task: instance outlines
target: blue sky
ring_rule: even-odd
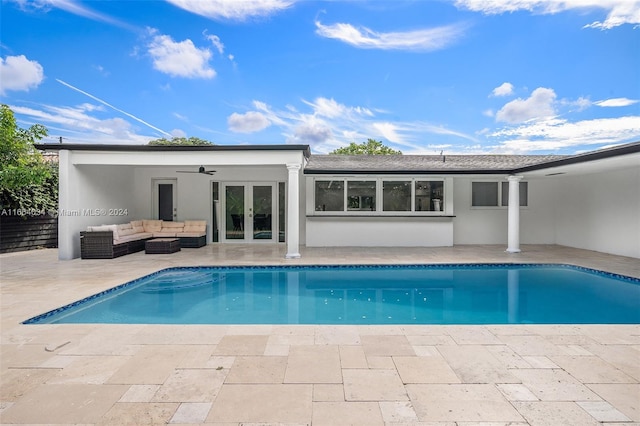
[[[252,144],[310,144],[313,153],[326,153],[338,147],[374,138],[406,154],[467,153],[575,153],[640,140],[640,0],[454,0],[406,1],[184,0],[152,1],[1,0],[0,96],[13,110],[22,128],[37,122],[48,127],[51,143],[62,137],[65,143],[93,143],[140,144],[159,137],[194,136],[223,145]]]

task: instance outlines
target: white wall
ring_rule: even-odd
[[[132,186],[134,179],[133,171],[130,167],[116,166],[93,166],[77,165],[67,165],[71,171],[65,175],[70,179],[63,181],[61,178],[59,216],[59,258],[64,259],[72,259],[80,256],[80,232],[86,230],[87,226],[93,225],[126,223],[135,218],[134,205],[134,194],[128,189]]]
[[[346,216],[338,217],[314,216],[306,218],[306,245],[312,247],[348,246],[371,247],[379,246],[388,247],[428,247],[449,246],[453,245],[452,234],[452,218],[424,217],[350,217]]]
[[[454,185],[454,244],[503,244],[507,245],[507,207],[471,207],[471,183],[475,181],[505,181],[506,175],[488,177],[484,176],[476,177],[455,177]],[[551,179],[526,178],[522,180],[528,182],[528,206],[520,208],[520,243],[525,244],[551,244],[555,243],[554,211],[556,199],[556,189]]]
[[[574,176],[561,176],[557,178],[558,196],[555,219],[557,244],[620,255],[640,258],[640,168],[632,168],[603,173]]]

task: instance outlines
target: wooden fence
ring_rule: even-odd
[[[41,216],[30,216],[26,217],[14,216],[0,216],[0,253],[23,251],[46,247],[49,248],[55,248],[58,244],[58,218],[53,216],[43,215]]]

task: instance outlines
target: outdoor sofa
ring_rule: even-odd
[[[182,222],[176,222],[157,220],[136,220],[125,224],[111,225],[89,226],[87,230],[80,233],[81,249],[81,259],[109,259],[144,250],[146,241],[155,238],[179,238],[180,246],[186,248],[198,248],[206,245],[206,220],[190,220]]]

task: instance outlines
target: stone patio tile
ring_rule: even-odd
[[[614,327],[603,325],[583,325],[577,327],[584,335],[589,337],[601,344],[606,345],[636,345],[640,344],[640,325],[618,325]]]
[[[315,342],[315,335],[301,334],[273,334],[275,335],[270,335],[268,340],[267,345],[284,345],[288,346],[295,345],[313,345]]]
[[[285,373],[287,366],[287,357],[275,356],[268,356],[266,357],[237,357],[226,378],[224,383],[243,383],[247,384],[268,383],[282,383],[284,379]]]
[[[381,401],[379,404],[383,419],[385,424],[398,423],[414,423],[418,422],[418,418],[410,401],[402,402]]]
[[[521,384],[496,384],[496,386],[509,401],[537,401],[539,400],[525,385]]]
[[[531,368],[540,369],[556,369],[561,368],[548,358],[549,357],[543,356],[523,356],[522,359],[529,364]]]
[[[223,326],[195,325],[184,325],[158,324],[160,325],[146,326],[136,334],[134,340],[137,344],[152,345],[173,345],[177,344],[190,345],[214,345],[218,344],[222,337],[226,335],[227,327]]]
[[[290,345],[282,345],[270,344],[268,343],[265,348],[264,355],[265,356],[271,356],[284,357],[288,356],[290,348]]]
[[[595,356],[552,356],[551,360],[581,382],[584,383],[636,383],[634,379],[615,367]]]
[[[188,354],[185,356],[177,366],[177,368],[216,368],[210,366],[209,362],[211,358],[212,354],[215,349],[215,345],[190,345]]]
[[[640,355],[640,345],[591,345],[586,347],[586,349],[603,360],[619,369],[639,382],[640,382],[640,362],[638,362],[638,358]]]
[[[402,335],[384,335],[374,336],[368,335],[366,336],[362,336],[362,347],[367,357],[374,356],[401,356],[403,355],[412,356],[416,355],[406,336]]]
[[[9,368],[32,368],[41,366],[44,363],[54,358],[54,354],[45,350],[45,345],[39,344],[24,344],[16,345],[12,344],[10,345],[4,345],[0,346],[1,350],[0,355],[1,362],[0,366],[3,370]]]
[[[284,382],[287,383],[342,383],[342,372],[340,362],[339,350],[337,346],[330,346],[315,345],[311,346],[291,346],[288,359]]]
[[[520,422],[524,420],[513,407],[492,384],[410,384],[406,385],[413,407],[421,422],[445,421],[464,422]]]
[[[540,426],[556,426],[560,425],[567,426],[595,426],[601,424],[574,402],[539,401],[537,402],[515,402],[513,403],[518,411],[531,425]]]
[[[507,344],[514,352],[521,356],[539,356],[564,355],[565,353],[561,348],[541,336],[501,335],[499,338],[503,344]]]
[[[152,399],[152,402],[212,402],[215,398],[223,384],[229,370],[195,369],[176,369],[160,387]]]
[[[116,425],[129,426],[167,424],[178,408],[178,403],[122,403],[118,402],[96,423],[96,426],[107,425]]]
[[[401,379],[404,384],[413,383],[461,383],[460,379],[455,373],[444,359],[440,357],[393,357],[396,367]]]
[[[343,372],[345,400],[350,401],[402,401],[408,399],[404,386],[397,372],[393,370],[346,369]]]
[[[296,335],[299,336],[315,336],[316,330],[316,326],[312,325],[276,325],[272,326],[272,330],[271,335],[275,335],[292,336]]]
[[[606,401],[579,401],[576,403],[586,411],[599,422],[612,422],[616,421],[621,422],[626,422],[631,421],[629,418],[619,411]]]
[[[143,403],[151,401],[153,397],[160,387],[160,385],[131,385],[125,394],[122,396],[118,402],[138,402]]]
[[[360,325],[356,327],[358,332],[361,336],[366,335],[377,335],[381,334],[388,335],[400,335],[405,334],[405,326],[397,325]]]
[[[412,346],[425,346],[448,345],[456,345],[456,343],[451,336],[443,334],[438,335],[406,335],[407,339]]]
[[[74,361],[64,368],[58,371],[58,373],[47,381],[48,384],[79,383],[90,384],[103,384],[131,358],[127,356],[76,356]]]
[[[113,384],[162,384],[189,353],[189,346],[148,345],[150,346],[144,346],[132,357],[114,374],[110,378],[106,383]]]
[[[367,361],[363,350],[361,346],[340,346],[339,349],[340,354],[341,366],[343,369],[348,368],[368,368]]]
[[[438,351],[436,346],[415,346],[414,344],[413,349],[417,357],[434,357],[443,359],[442,354]]]
[[[530,327],[526,326],[513,325],[509,324],[510,325],[499,325],[485,326],[489,331],[496,336],[509,335],[531,335],[535,334]]]
[[[445,326],[446,331],[458,345],[482,345],[503,344],[503,342],[497,337],[485,326]]]
[[[487,345],[483,347],[497,359],[507,368],[531,368],[530,364],[526,361],[519,355],[514,352],[511,348],[505,345]]]
[[[119,385],[52,384],[39,386],[26,394],[2,413],[2,424],[17,423],[46,424],[67,423],[71,424],[88,423],[97,423],[102,417],[121,397],[127,390],[129,386]]]
[[[310,423],[312,415],[312,385],[304,384],[250,384],[246,385],[232,384],[225,384],[220,391],[206,419],[206,423],[225,422],[232,422],[243,423],[252,422],[275,423]]]
[[[316,402],[339,401],[345,401],[344,390],[344,386],[341,384],[313,384],[313,401]]]
[[[482,345],[466,345],[462,346],[440,346],[438,349],[446,361],[463,383],[518,383],[521,381],[513,375],[506,365],[502,363],[494,356]]]
[[[206,364],[206,368],[211,368],[219,370],[224,368],[226,369],[230,369],[235,361],[235,357],[231,356],[211,356]]]
[[[245,325],[243,324],[237,325],[233,324],[235,325],[222,326],[226,328],[226,335],[263,335],[267,336],[270,335],[273,329],[273,325],[261,324],[255,324]]]
[[[45,383],[59,371],[55,369],[4,369],[0,371],[0,401],[7,402],[16,401],[31,390]]]
[[[169,423],[172,424],[199,424],[204,423],[213,404],[209,402],[207,403],[181,403]]]
[[[315,426],[320,426],[324,425],[333,426],[349,425],[356,426],[370,426],[383,425],[384,421],[378,403],[374,402],[313,402],[313,413],[312,424]]]
[[[563,370],[553,369],[513,369],[513,374],[521,380],[523,384],[537,396],[540,400],[547,401],[589,401],[600,400],[600,398],[585,386]]]
[[[68,344],[56,351],[56,354],[63,355],[119,355],[124,356],[131,355],[135,355],[142,347],[133,340],[135,333],[145,326],[131,325],[127,329],[125,325],[99,325],[85,336]]]
[[[269,336],[263,335],[225,335],[220,341],[214,351],[214,355],[263,355],[265,351],[266,346]]]
[[[321,327],[316,327],[314,341],[316,345],[359,345],[361,341],[360,335],[356,326],[325,326]]]
[[[74,356],[56,355],[48,359],[38,366],[38,368],[47,369],[47,368],[52,369],[62,369],[67,367],[78,359],[78,357]]]
[[[596,393],[603,399],[629,418],[635,422],[640,422],[640,384],[592,384],[587,386]]]
[[[366,356],[368,368],[373,369],[396,369],[396,367],[392,357],[390,356]]]

